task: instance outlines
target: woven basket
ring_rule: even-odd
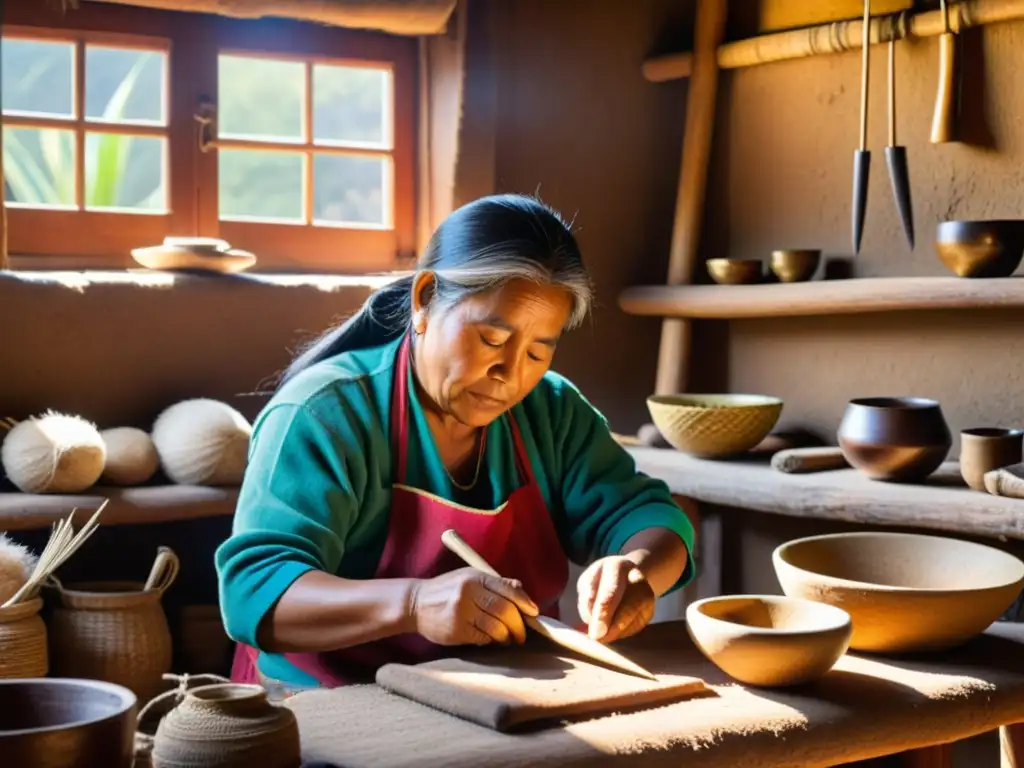
[[[704,458],[724,457],[744,453],[755,446],[768,435],[777,422],[784,404],[779,398],[758,395],[720,394],[716,395],[666,395],[649,397],[647,403],[654,423],[668,442],[677,449],[688,454]]]
[[[0,678],[33,678],[46,676],[48,671],[47,632],[45,624],[39,614],[43,604],[43,599],[38,597],[32,600],[18,603],[6,608],[0,608]]]
[[[161,598],[169,582],[156,589],[143,590],[143,584],[136,582],[112,582],[86,583],[65,587],[51,577],[58,599],[50,620],[49,630],[51,667],[55,676],[89,678],[120,684],[132,690],[141,701],[149,700],[165,689],[161,676],[170,671],[172,660],[171,637]]]
[[[300,740],[297,722],[291,710],[270,703],[262,686],[227,683],[201,686],[185,693],[180,703],[163,717],[157,729],[150,754],[151,768],[301,768]]]

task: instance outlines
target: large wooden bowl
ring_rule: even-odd
[[[137,699],[131,691],[121,686],[99,681],[67,678],[0,679],[0,766],[46,768],[132,768]]]
[[[781,596],[740,595],[708,598],[694,602],[686,608],[687,628],[693,642],[709,660],[731,677],[743,683],[758,686],[787,686],[809,682],[826,674],[848,648],[852,630],[850,616],[844,610],[820,603]]]
[[[1024,583],[1024,563],[1014,556],[986,545],[938,536],[881,532],[861,532],[801,538],[781,545],[773,552],[773,565],[784,594],[841,607],[852,616],[853,632],[849,648],[860,651],[896,653],[947,649],[961,644],[984,631],[1012,605]]]
[[[669,444],[687,454],[705,458],[725,457],[746,452],[762,441],[776,424],[783,408],[783,401],[777,398],[763,395],[731,394],[680,394],[676,395],[658,395],[649,397],[647,403],[654,423]]]

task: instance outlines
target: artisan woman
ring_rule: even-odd
[[[238,643],[232,677],[237,680],[281,683],[286,691],[367,681],[382,663],[419,661],[458,650],[443,647],[524,641],[524,615],[554,615],[569,575],[569,559],[587,568],[578,580],[579,612],[591,636],[606,643],[639,632],[652,619],[656,597],[687,582],[692,572],[693,527],[664,484],[639,473],[628,453],[615,442],[604,419],[567,380],[549,370],[562,334],[585,319],[592,296],[577,243],[560,216],[533,198],[509,195],[483,198],[456,210],[437,228],[413,274],[373,294],[359,312],[298,356],[256,424],[231,536],[217,551],[221,607],[228,632]],[[503,578],[466,568],[442,544],[440,533],[454,528]]]

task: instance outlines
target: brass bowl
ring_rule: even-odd
[[[940,258],[948,269],[958,276],[972,278],[990,278],[1010,276],[1017,268],[1024,256],[1024,220],[977,220],[973,221],[945,221],[938,224],[936,240],[936,249]]]
[[[874,397],[851,400],[848,404],[837,434],[838,442],[844,456],[851,465],[875,480],[906,482],[922,480],[935,471],[946,458],[951,446],[952,438],[938,402],[922,398],[906,397]]]
[[[771,252],[770,268],[781,282],[787,283],[807,281],[814,275],[820,262],[821,251],[817,249],[784,249]]]
[[[733,285],[740,284],[752,284],[760,282],[763,277],[763,267],[761,259],[739,259],[718,258],[707,260],[706,265],[709,274],[716,283]]]

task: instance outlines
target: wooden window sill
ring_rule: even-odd
[[[694,458],[673,450],[646,448],[628,448],[640,470],[667,483],[672,493],[717,505],[797,517],[886,526],[930,529],[991,538],[1024,540],[1024,500],[994,496],[967,488],[960,477],[958,463],[947,462],[923,484],[900,484],[872,481],[854,468],[805,474],[788,474],[772,469],[766,460],[711,461]]]
[[[619,308],[631,315],[704,319],[739,319],[856,314],[918,310],[952,310],[1024,307],[1024,277],[969,279],[954,277],[889,277],[822,280],[791,284],[639,286],[626,289],[619,297]]]
[[[190,273],[153,271],[139,268],[124,270],[20,270],[0,271],[0,280],[6,278],[26,282],[58,285],[77,290],[82,290],[90,286],[111,285],[133,286],[143,288],[172,288],[176,286],[218,281],[226,285],[253,284],[270,287],[313,287],[330,292],[347,288],[363,288],[376,289],[393,281],[403,274],[399,272],[379,274],[351,275],[304,273],[289,274],[248,272],[231,275],[212,274],[206,275]]]

